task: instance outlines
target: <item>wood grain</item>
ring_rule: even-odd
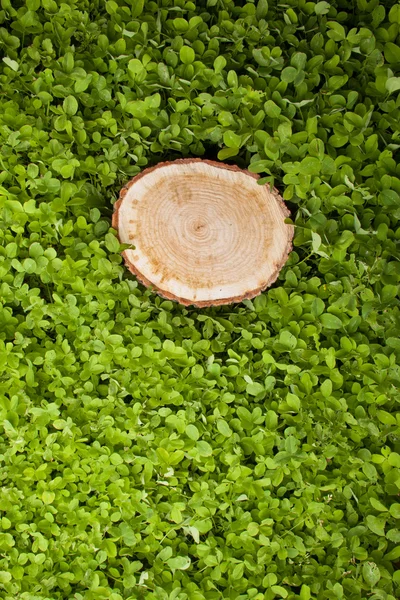
[[[209,306],[237,302],[254,297],[275,281],[291,250],[293,226],[284,223],[289,212],[277,190],[257,184],[258,175],[231,165],[200,159],[179,159],[146,169],[134,178],[121,190],[120,197],[114,206],[113,225],[122,243],[135,245],[135,249],[126,250],[123,254],[126,265],[144,285],[150,286],[163,297],[177,301],[184,305]]]

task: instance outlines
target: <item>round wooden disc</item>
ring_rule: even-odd
[[[254,297],[275,281],[290,252],[294,228],[283,221],[290,214],[277,191],[257,184],[258,176],[237,167],[200,159],[181,159],[144,170],[124,187],[116,204],[113,217],[113,226],[117,231],[121,243],[134,245],[135,249],[126,250],[123,254],[127,266],[145,286],[151,286],[162,296],[189,305],[205,306],[231,303]]]

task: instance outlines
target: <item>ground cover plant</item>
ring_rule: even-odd
[[[400,516],[399,368],[400,192],[400,3],[375,0],[342,1],[122,0],[1,0],[0,21],[0,223],[0,597],[9,600],[82,600],[355,599],[392,600],[400,595]],[[261,184],[278,186],[290,208],[296,226],[293,251],[274,288],[252,300],[234,306],[196,310],[165,301],[138,285],[122,266],[120,245],[110,224],[113,204],[122,185],[146,165],[184,156],[197,156],[230,161],[261,174]]]

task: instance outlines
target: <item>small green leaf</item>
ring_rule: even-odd
[[[284,68],[281,74],[281,80],[287,83],[291,83],[295,80],[297,73],[297,69],[289,66],[289,67]]]
[[[395,518],[396,519],[400,519],[400,504],[392,504],[389,509],[391,516]]]
[[[221,73],[222,71],[225,67],[227,63],[226,59],[222,56],[219,56],[215,59],[214,64],[214,69],[216,73]]]
[[[286,397],[286,401],[290,409],[296,412],[300,411],[301,404],[300,399],[296,395],[292,393],[288,393]]]
[[[75,97],[70,95],[64,99],[63,104],[63,109],[65,113],[69,116],[71,116],[75,115],[78,109],[78,103]]]
[[[136,543],[136,538],[135,534],[133,530],[129,525],[125,523],[121,523],[120,527],[124,544],[129,547],[133,547]]]
[[[189,24],[187,20],[183,18],[179,17],[173,20],[173,24],[176,31],[180,33],[186,32],[189,28]]]
[[[400,25],[400,5],[398,4],[397,4],[391,7],[389,14],[389,21],[390,23],[394,23]]]
[[[268,0],[258,0],[257,5],[256,12],[256,16],[257,20],[265,19],[267,15],[269,9]]]
[[[186,556],[176,556],[178,557],[174,557],[167,560],[167,563],[170,568],[174,570],[186,570],[190,567],[191,563],[190,557]]]
[[[207,457],[212,455],[212,448],[208,442],[201,440],[197,442],[197,448],[200,455],[204,457]]]
[[[362,572],[364,580],[372,589],[380,579],[380,573],[379,569],[375,563],[371,562],[367,562],[363,564]]]
[[[281,109],[274,101],[270,100],[268,100],[264,105],[264,109],[267,115],[268,116],[272,118],[278,118],[281,113]]]
[[[144,71],[144,68],[142,62],[138,59],[134,58],[129,61],[128,66],[128,70],[132,77],[135,77]]]
[[[311,596],[311,590],[309,586],[305,584],[304,583],[301,587],[300,594],[299,596],[300,600],[310,600]]]
[[[239,152],[239,147],[235,147],[237,148],[224,148],[218,152],[218,159],[222,161],[237,155]]]
[[[397,529],[390,529],[386,534],[386,538],[394,543],[399,544],[400,542],[400,531]]]
[[[268,410],[265,419],[265,423],[267,428],[271,430],[275,430],[277,428],[278,422],[278,417],[275,411],[271,410]]]
[[[196,441],[199,439],[200,435],[198,430],[196,426],[192,424],[188,424],[190,425],[187,425],[185,430],[186,432],[186,434],[191,440]]]
[[[252,382],[254,383],[248,383],[246,387],[246,391],[249,395],[254,396],[256,396],[264,392],[264,386],[261,384],[257,382]]]
[[[19,70],[19,66],[18,62],[6,56],[7,57],[3,57],[3,62],[14,71],[16,72]]]
[[[223,137],[224,143],[228,148],[239,148],[241,144],[241,136],[240,136],[229,130],[224,133]]]
[[[12,577],[11,573],[2,570],[1,572],[0,570],[0,584],[2,584],[7,583],[11,581]]]
[[[277,583],[278,579],[275,573],[268,573],[264,578],[263,582],[263,586],[268,588]]]
[[[387,42],[384,46],[384,54],[386,61],[390,64],[400,63],[400,47],[394,43],[392,42]]]
[[[320,316],[320,318],[321,322],[324,328],[331,329],[341,329],[343,326],[343,324],[339,317],[329,313],[325,313]]]
[[[378,500],[372,497],[371,496],[370,501],[371,505],[377,510],[381,512],[387,512],[388,510],[385,506],[384,504],[383,504]]]
[[[55,498],[55,493],[50,491],[44,491],[42,494],[42,499],[45,504],[52,504]]]
[[[396,452],[391,452],[389,456],[388,457],[388,462],[391,466],[395,467],[400,468],[400,455]]]
[[[231,573],[231,579],[235,581],[236,581],[240,580],[243,576],[244,570],[244,563],[240,563],[235,565]]]
[[[300,164],[300,172],[304,175],[317,175],[320,171],[321,167],[321,163],[320,162],[317,158],[313,157],[305,157]]]
[[[130,0],[129,4],[131,4],[131,14],[132,18],[136,19],[138,17],[142,14],[144,7],[145,0]]]
[[[369,529],[375,534],[379,536],[384,536],[385,534],[385,526],[386,520],[382,517],[377,517],[373,515],[368,515],[366,518],[366,523]]]
[[[224,436],[226,437],[230,437],[232,435],[232,431],[228,424],[223,420],[218,420],[217,423],[217,428],[220,433]]]
[[[182,62],[183,63],[187,65],[193,63],[195,59],[195,53],[193,49],[191,47],[187,46],[183,46],[180,50],[180,58]]]
[[[376,414],[379,421],[385,425],[396,425],[397,423],[396,418],[391,414],[386,411],[382,410],[377,410]]]
[[[117,238],[114,234],[110,233],[107,233],[105,237],[105,244],[107,249],[111,252],[116,253],[118,252],[120,248],[120,244]]]
[[[327,2],[325,1],[321,1],[314,5],[314,10],[317,15],[324,15],[328,13],[330,9],[331,5]]]
[[[288,594],[287,590],[281,586],[275,585],[271,587],[271,591],[276,595],[282,598],[287,598]]]
[[[321,385],[320,389],[323,396],[326,398],[330,397],[332,393],[333,385],[332,387],[332,382],[330,379],[326,379]]]
[[[392,561],[398,561],[396,560],[400,558],[400,546],[397,546],[397,547],[393,549],[388,553],[384,556],[385,560]]]

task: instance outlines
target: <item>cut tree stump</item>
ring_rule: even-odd
[[[162,296],[185,305],[208,306],[234,303],[254,297],[275,281],[291,250],[294,227],[284,222],[289,212],[277,190],[257,184],[258,176],[235,166],[201,159],[182,159],[159,164],[138,174],[121,190],[120,197],[115,204],[112,224],[117,231],[121,243],[134,245],[134,249],[125,250],[123,254],[126,265],[145,286],[151,287]]]

